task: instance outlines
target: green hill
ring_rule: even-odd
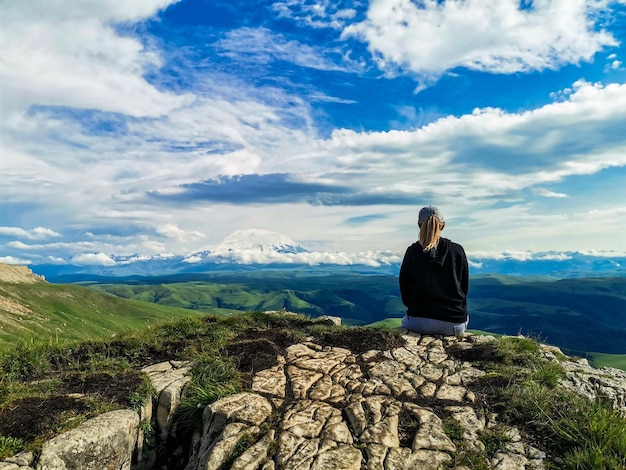
[[[225,308],[235,310],[276,310],[285,309],[315,316],[323,314],[341,316],[347,324],[364,325],[402,316],[405,310],[400,300],[397,277],[389,275],[369,275],[345,273],[324,275],[277,271],[259,271],[247,273],[213,273],[179,276],[125,280],[118,284],[106,283],[89,285],[94,289],[132,299],[155,302],[159,304],[208,311],[212,308]],[[626,354],[626,278],[597,278],[557,280],[543,277],[518,278],[513,276],[492,275],[471,277],[468,303],[470,314],[470,328],[498,334],[533,336],[546,343],[553,344],[579,355],[592,351],[613,354]]]
[[[89,284],[90,288],[129,299],[146,301],[202,311],[219,308],[243,311],[287,310],[314,316],[326,314],[342,317],[346,323],[362,325],[371,323],[394,314],[398,315],[404,310],[397,293],[397,278],[386,275],[355,275],[345,274],[321,276],[317,275],[305,276],[296,273],[274,272],[250,273],[199,275],[193,280],[182,282],[175,276],[170,279],[159,278],[156,285],[149,279],[138,280],[123,284]]]
[[[107,336],[129,330],[144,328],[148,325],[159,321],[179,319],[202,313],[176,307],[160,305],[151,302],[131,301],[76,285],[56,285],[43,282],[33,283],[0,282],[0,349],[18,340],[51,338],[57,340],[73,340]],[[210,309],[214,313],[221,313],[220,309]]]

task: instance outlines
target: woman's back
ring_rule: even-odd
[[[467,258],[462,246],[440,236],[445,226],[445,221],[439,209],[433,206],[426,206],[420,210],[418,221],[419,229],[419,240],[407,249],[400,269],[399,282],[402,300],[407,309],[407,313],[402,322],[403,326],[419,332],[445,334],[462,334],[468,322],[467,295],[469,288],[469,274]]]

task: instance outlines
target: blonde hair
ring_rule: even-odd
[[[427,220],[420,225],[419,238],[419,242],[425,252],[435,249],[437,247],[444,225],[436,215],[430,215]]]

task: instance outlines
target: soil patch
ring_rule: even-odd
[[[57,355],[52,355],[49,360],[54,370],[61,371],[65,369],[69,366],[74,366],[82,364],[87,365],[92,359],[103,358],[117,358],[124,359],[139,368],[160,362],[179,359],[179,353],[189,346],[189,342],[184,337],[179,339],[165,343],[162,347],[156,348],[147,344],[138,349],[130,348],[128,344],[122,341],[115,340],[107,343],[86,341],[76,346],[69,351],[65,351],[61,354]]]
[[[474,363],[495,362],[502,362],[503,356],[497,349],[495,346],[489,343],[475,344],[472,348],[464,349],[453,344],[448,349],[448,354],[453,357],[460,360]]]
[[[340,332],[323,333],[315,337],[314,342],[323,346],[339,347],[348,349],[355,353],[362,353],[371,350],[388,350],[403,347],[406,343],[405,339],[388,331],[365,328],[356,328]]]
[[[398,417],[398,435],[401,447],[412,448],[414,439],[419,429],[420,424],[418,419],[406,408],[403,408]]]
[[[60,391],[64,393],[79,393],[92,396],[94,398],[100,399],[126,406],[133,406],[130,399],[132,395],[144,382],[144,377],[139,371],[128,371],[130,372],[120,373],[113,375],[106,373],[84,374],[74,374],[64,377],[62,383]]]
[[[250,328],[246,330],[235,337],[234,341],[266,340],[276,345],[280,348],[285,349],[290,346],[299,342],[302,341],[302,337],[298,335],[291,330],[283,328],[271,328],[262,330]]]
[[[284,328],[303,329],[316,323],[312,321],[295,317],[291,317],[288,315],[280,315],[282,316],[273,317],[271,320],[271,324],[273,328]]]
[[[36,397],[30,397],[17,400],[6,405],[0,412],[0,435],[9,436],[29,442],[40,436],[53,436],[59,428],[70,420],[90,411],[90,406],[80,399],[64,396],[51,396],[46,398]]]
[[[226,354],[233,360],[238,370],[244,373],[248,373],[253,374],[257,372],[274,366],[278,364],[277,357],[282,353],[282,348],[267,339],[262,338],[248,341],[242,341],[230,344],[225,349]]]

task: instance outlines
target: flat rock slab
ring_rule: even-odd
[[[462,348],[471,348],[474,344],[466,339],[426,337],[409,333],[404,336],[407,344],[388,351],[373,350],[356,354],[346,349],[319,345],[311,342],[290,346],[274,367],[258,372],[252,380],[253,393],[243,393],[217,401],[205,410],[201,450],[204,454],[191,459],[202,464],[186,470],[205,470],[225,461],[224,449],[236,449],[241,436],[246,435],[246,447],[233,461],[232,468],[258,469],[345,470],[438,469],[452,461],[457,447],[446,433],[441,413],[458,424],[468,442],[467,448],[480,450],[482,446],[477,431],[485,428],[486,422],[474,412],[474,397],[466,386],[485,373],[448,356],[447,347],[462,341]],[[497,464],[501,469],[513,462],[522,462],[525,449],[520,441],[521,449],[500,455]],[[537,468],[541,468],[543,460],[534,458]],[[437,410],[431,407],[439,402]]]
[[[57,436],[44,444],[36,468],[38,470],[130,470],[133,451],[136,445],[139,426],[139,417],[137,413],[131,410],[117,410],[96,417],[85,422],[76,428]]]

